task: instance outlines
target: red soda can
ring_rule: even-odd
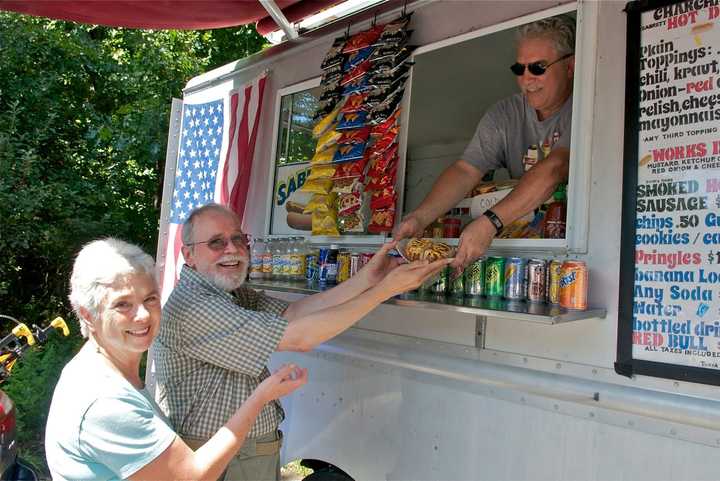
[[[567,309],[578,310],[583,310],[587,309],[588,278],[588,270],[584,261],[568,260],[563,263],[561,268],[560,289],[560,306]]]
[[[374,253],[369,253],[365,252],[360,254],[360,267],[361,267],[368,263],[370,260],[374,255]]]

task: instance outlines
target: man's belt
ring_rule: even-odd
[[[254,456],[265,456],[279,453],[282,443],[283,436],[281,431],[277,431],[277,440],[261,442],[251,438],[246,440],[242,447],[239,451],[244,451],[251,450],[254,444]],[[208,440],[204,440],[187,437],[182,437],[183,440],[191,449],[196,450],[205,444]]]

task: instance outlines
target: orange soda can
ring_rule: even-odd
[[[567,309],[578,310],[583,310],[587,309],[588,278],[588,270],[584,261],[568,260],[563,263],[561,268],[560,289],[560,306]]]

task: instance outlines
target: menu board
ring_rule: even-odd
[[[704,1],[679,2],[644,2],[634,9],[629,4],[627,103],[623,228],[622,287],[626,292],[621,298],[621,318],[618,362],[625,371],[716,384],[720,372],[720,154],[720,7]]]

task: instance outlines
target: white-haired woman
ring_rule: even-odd
[[[72,272],[70,301],[80,322],[82,334],[89,339],[81,350],[65,367],[55,390],[47,424],[45,445],[48,463],[54,480],[100,480],[121,479],[144,480],[187,479],[218,479],[242,443],[265,403],[291,392],[307,381],[307,371],[293,366],[286,366],[260,384],[248,400],[207,443],[194,451],[177,436],[145,388],[139,370],[142,354],[148,350],[159,328],[160,302],[152,258],[136,246],[116,239],[105,239],[89,243],[79,252]]]

